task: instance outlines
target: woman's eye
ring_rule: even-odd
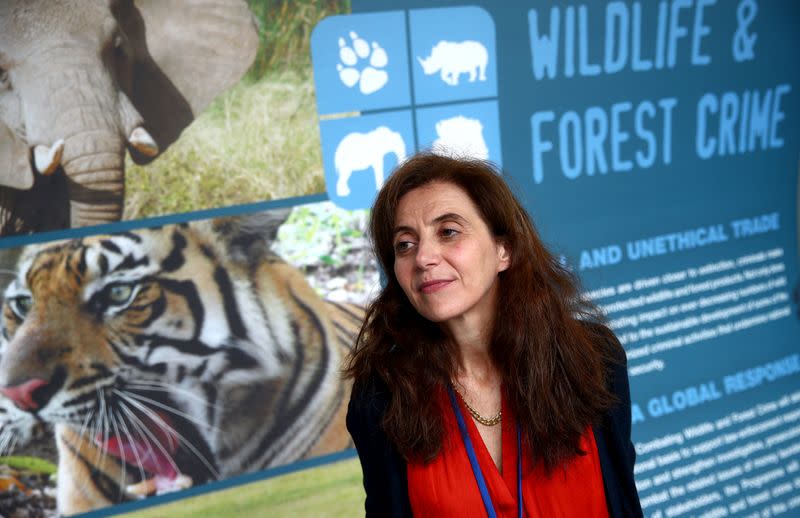
[[[131,285],[123,284],[117,284],[109,287],[108,294],[109,302],[117,304],[121,304],[127,302],[130,298],[133,292],[133,288]]]
[[[33,302],[32,297],[25,295],[21,296],[17,296],[10,300],[11,307],[15,314],[20,318],[24,319],[30,310],[32,306]]]
[[[460,232],[459,231],[453,228],[443,228],[441,231],[441,235],[444,237],[452,237],[458,234]]]
[[[413,247],[413,243],[409,241],[401,241],[395,244],[395,251],[396,253],[400,253],[406,251],[411,248],[412,245]]]

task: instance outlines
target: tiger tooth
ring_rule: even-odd
[[[193,482],[192,478],[184,474],[179,474],[174,478],[168,478],[156,476],[155,481],[157,487],[156,492],[157,495],[187,489],[193,487]]]
[[[126,493],[132,497],[140,499],[155,494],[157,490],[157,482],[155,478],[143,480],[137,483],[126,486]]]
[[[137,483],[126,486],[126,492],[129,496],[140,499],[146,497],[154,495],[158,495],[186,489],[193,487],[193,482],[192,478],[184,474],[179,474],[173,478],[169,478],[157,475],[152,478],[143,480]]]

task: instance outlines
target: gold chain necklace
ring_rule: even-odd
[[[502,414],[502,409],[495,416],[488,418],[483,416],[468,403],[464,395],[455,383],[452,383],[452,385],[461,398],[471,416],[477,421],[485,426],[489,426],[490,427],[496,425],[501,422]]]

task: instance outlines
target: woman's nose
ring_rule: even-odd
[[[416,261],[417,267],[424,269],[439,263],[441,255],[440,254],[441,251],[439,245],[433,240],[429,240],[421,239],[417,246]]]

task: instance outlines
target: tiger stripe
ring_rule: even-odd
[[[37,418],[55,424],[59,455],[58,504],[61,514],[82,512],[129,499],[125,488],[148,477],[171,481],[179,475],[190,477],[195,484],[278,465],[352,446],[343,424],[350,387],[340,378],[340,363],[352,346],[364,312],[359,305],[322,300],[299,272],[272,253],[263,236],[276,236],[276,216],[246,218],[228,218],[126,232],[28,247],[19,259],[19,274],[6,291],[3,312],[4,330],[9,339],[0,358],[0,385],[12,386],[34,378],[46,382],[32,394]]]

